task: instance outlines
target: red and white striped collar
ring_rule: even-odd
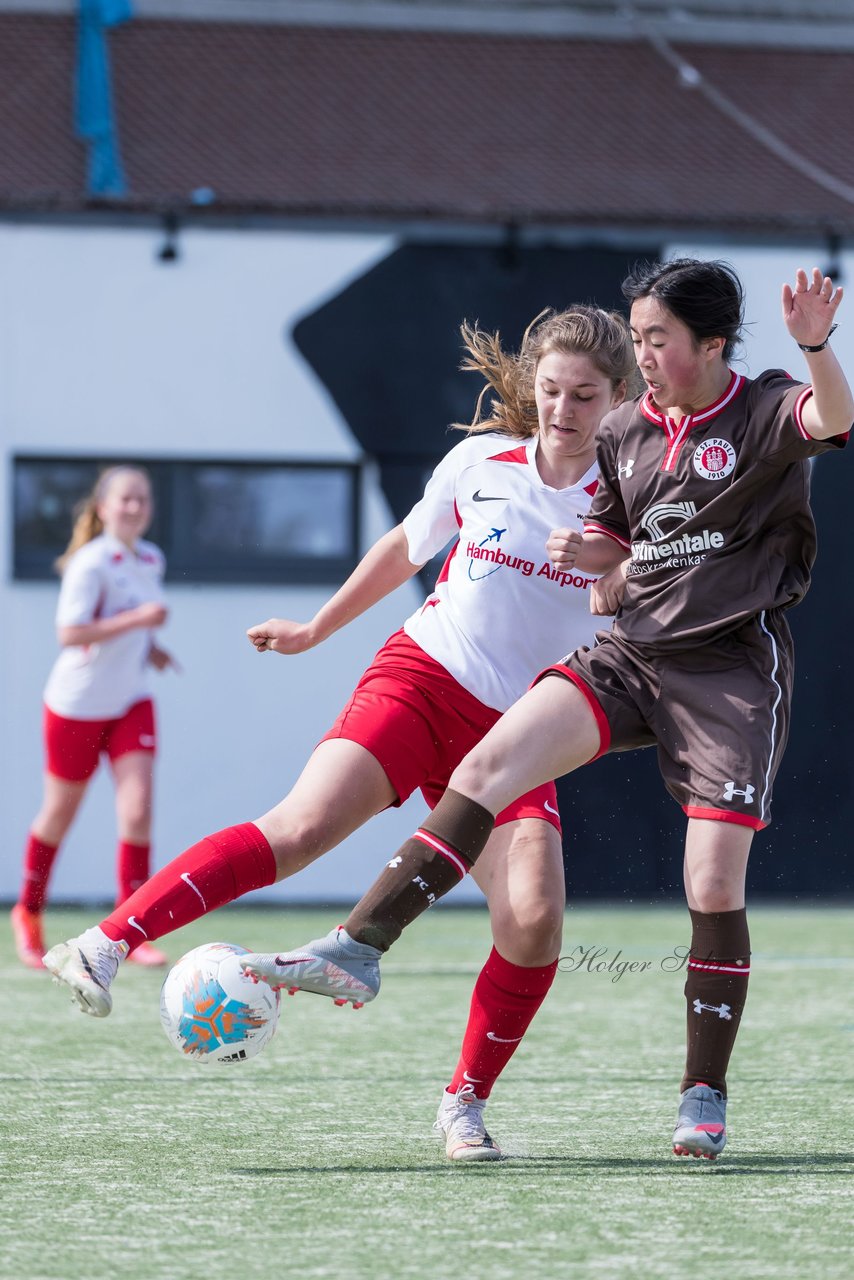
[[[655,403],[651,390],[644,395],[640,404],[640,410],[647,420],[665,429],[670,437],[678,433],[683,435],[696,424],[707,422],[722,412],[741,391],[746,381],[745,377],[730,370],[730,381],[722,395],[710,405],[696,413],[688,415],[677,425],[673,419],[662,413]]]

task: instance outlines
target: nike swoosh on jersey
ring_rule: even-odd
[[[509,497],[505,496],[494,496],[482,495],[480,489],[472,495],[474,502],[506,501],[509,501]]]

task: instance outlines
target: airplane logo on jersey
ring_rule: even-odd
[[[494,553],[486,552],[483,562],[470,557],[468,572],[470,580],[477,581],[489,576],[500,568],[504,558],[498,561]],[[477,548],[489,548],[491,544],[499,544],[503,535],[507,532],[506,528],[500,528],[492,527],[487,537],[477,544]],[[476,568],[479,572],[473,572]]]
[[[465,548],[465,554],[468,558],[468,576],[472,582],[482,581],[502,568],[519,572],[526,578],[544,578],[558,586],[586,590],[597,579],[571,570],[563,570],[544,560],[537,569],[536,562],[504,551],[499,544],[507,529],[492,527],[489,535],[478,543],[470,541]]]

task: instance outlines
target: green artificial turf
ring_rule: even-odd
[[[854,916],[844,909],[756,909],[750,914],[754,957],[749,1002],[730,1073],[729,1146],[717,1163],[674,1158],[669,1145],[683,1055],[683,973],[670,957],[688,938],[682,909],[584,908],[568,912],[562,963],[553,990],[489,1102],[488,1127],[509,1158],[488,1165],[451,1165],[431,1129],[441,1089],[454,1065],[472,984],[490,945],[487,915],[477,910],[436,910],[410,929],[384,963],[379,1001],[358,1012],[313,996],[284,997],[278,1034],[264,1053],[250,1063],[221,1067],[182,1060],[158,1025],[159,972],[125,966],[114,987],[115,1012],[100,1022],[79,1014],[44,974],[26,971],[16,963],[8,929],[0,937],[3,1108],[0,1177],[0,1275],[5,1280],[258,1280],[300,1277],[527,1280],[606,1278],[655,1280],[686,1275],[829,1280],[852,1276],[852,1140]],[[203,941],[234,941],[255,950],[295,945],[337,924],[337,913],[237,908],[196,923],[164,942],[173,958]],[[78,932],[93,916],[57,911],[48,914],[49,943]]]

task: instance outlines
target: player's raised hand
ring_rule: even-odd
[[[247,636],[258,653],[269,651],[287,655],[298,654],[311,648],[316,642],[312,634],[311,624],[279,619],[271,619],[247,629]]]
[[[835,315],[843,296],[842,286],[835,287],[830,277],[824,276],[818,268],[813,268],[810,278],[804,269],[797,269],[794,287],[786,282],[782,289],[782,309],[784,322],[791,336],[797,343],[807,346],[817,346],[825,341],[834,322]]]
[[[546,543],[547,554],[554,565],[563,569],[573,569],[582,546],[582,534],[576,530],[563,528],[551,531]]]

